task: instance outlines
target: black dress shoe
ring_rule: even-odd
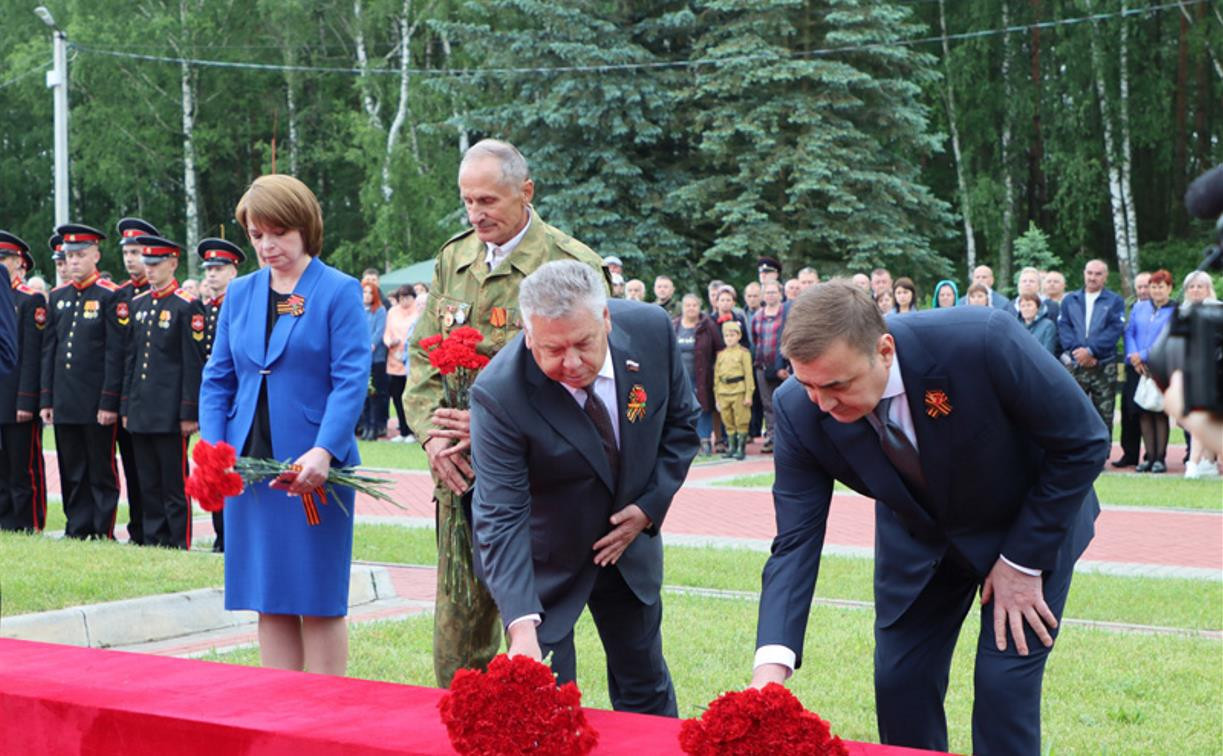
[[[1152,463],[1149,461],[1144,461],[1136,466],[1136,472],[1140,473],[1144,473],[1148,472],[1152,470]]]
[[[1133,460],[1126,458],[1121,458],[1110,462],[1111,466],[1117,468],[1122,468],[1134,466],[1137,464],[1137,460]]]
[[[1150,473],[1162,473],[1166,472],[1167,468],[1165,463],[1161,461],[1155,461],[1150,468]]]

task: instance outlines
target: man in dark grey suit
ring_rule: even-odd
[[[503,349],[482,372],[471,391],[471,432],[476,484],[472,507],[476,569],[494,598],[507,629],[509,652],[541,659],[548,652],[559,682],[573,680],[577,671],[572,629],[583,608],[588,605],[606,651],[610,698],[615,710],[677,716],[676,699],[661,644],[662,522],[700,444],[695,429],[696,409],[667,313],[655,305],[608,299],[599,273],[580,262],[562,261],[545,264],[520,284],[519,304],[526,331]]]

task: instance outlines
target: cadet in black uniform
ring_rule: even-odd
[[[118,479],[115,462],[115,447],[127,328],[130,322],[128,305],[115,283],[100,277],[97,268],[104,233],[88,226],[66,223],[55,230],[62,237],[67,283],[52,290],[48,312],[50,325],[44,332],[41,396],[42,419],[54,427],[68,536],[112,538],[118,498]]]
[[[239,247],[228,241],[216,238],[206,238],[197,245],[196,251],[202,260],[204,271],[204,280],[215,296],[204,302],[207,318],[204,342],[206,362],[211,353],[221,306],[229,284],[238,273],[238,268],[245,260],[245,255]],[[224,520],[222,512],[213,512],[212,519],[216,536],[212,550],[218,553],[224,553]]]
[[[143,247],[135,242],[136,237],[143,235],[160,236],[160,231],[151,224],[139,218],[125,217],[117,223],[124,266],[130,278],[119,286],[130,307],[131,300],[149,289],[145,268],[141,251]],[[123,467],[129,516],[127,528],[130,541],[138,545],[143,544],[143,508],[136,461],[130,433],[120,426],[117,436],[118,446]]]
[[[133,335],[127,358],[121,414],[125,426],[132,435],[144,508],[143,534],[146,544],[188,549],[191,543],[191,509],[183,488],[188,472],[187,440],[198,428],[198,396],[204,360],[205,311],[198,299],[179,288],[175,277],[181,246],[158,236],[139,236],[135,241],[144,247],[142,251],[151,289],[132,301]]]
[[[0,263],[8,269],[17,321],[17,365],[12,372],[0,379],[0,439],[3,449],[0,453],[0,530],[41,531],[45,525],[46,509],[45,474],[38,409],[42,338],[47,322],[46,300],[43,294],[22,284],[26,274],[34,265],[26,242],[5,231],[0,231]]]
[[[61,285],[67,282],[68,277],[66,271],[66,257],[63,248],[63,240],[61,235],[57,233],[51,236],[48,241],[48,245],[52,253],[52,259],[56,272],[56,279],[52,282],[52,287]]]

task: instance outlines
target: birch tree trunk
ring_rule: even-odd
[[[1012,260],[1015,220],[1015,193],[1011,162],[1012,120],[1012,109],[1011,105],[1014,101],[1014,89],[1010,73],[1010,66],[1012,54],[1012,36],[1006,33],[1003,37],[1003,53],[1001,63],[1001,77],[1003,81],[1005,98],[1000,146],[1000,157],[1004,195],[1001,236],[999,248],[999,259]],[[1009,3],[1005,1],[1001,3],[1002,27],[1009,28],[1010,24]]]
[[[402,14],[398,20],[400,64],[399,79],[399,96],[396,111],[387,132],[382,168],[382,192],[384,200],[389,203],[393,195],[390,175],[393,155],[408,114],[409,72],[411,56],[410,39],[416,25],[409,25],[409,18],[411,7],[411,0],[403,0]]]
[[[1121,136],[1120,155],[1119,155],[1122,198],[1126,221],[1127,245],[1124,264],[1120,262],[1121,254],[1119,249],[1119,264],[1122,274],[1122,287],[1128,297],[1131,293],[1132,281],[1139,269],[1139,249],[1136,211],[1133,196],[1131,174],[1132,155],[1131,136],[1128,102],[1129,87],[1128,68],[1128,18],[1123,14],[1118,20],[1120,41],[1119,62],[1119,121]],[[1122,2],[1121,8],[1123,13],[1127,8],[1127,2]]]
[[[297,103],[296,82],[297,76],[296,72],[288,71],[285,75],[287,113],[289,146],[289,173],[294,176],[299,177],[299,158],[300,152],[299,137],[300,133],[299,114]],[[295,65],[296,59],[291,51],[287,56],[287,60],[290,65]]]
[[[194,137],[195,109],[195,73],[189,64],[183,63],[181,68],[183,150],[183,170],[185,213],[185,249],[190,277],[198,277],[198,261],[194,251],[200,237],[199,230],[199,205]]]
[[[1130,248],[1129,232],[1122,186],[1122,176],[1118,158],[1114,120],[1107,86],[1100,42],[1098,21],[1093,21],[1090,34],[1091,54],[1094,84],[1100,111],[1104,143],[1104,160],[1108,178],[1110,204],[1116,250],[1123,288],[1128,296],[1132,287],[1132,271],[1130,267],[1128,252]]]
[[[353,8],[354,20],[354,43],[359,73],[359,85],[361,93],[362,105],[370,122],[370,125],[379,131],[383,131],[383,126],[380,116],[381,102],[379,98],[374,95],[376,91],[370,78],[368,57],[366,49],[363,27],[363,9],[362,0],[354,0]]]
[[[959,138],[953,86],[950,78],[949,51],[945,18],[945,0],[939,0],[939,19],[943,50],[944,93],[956,171],[966,246],[966,264],[969,275],[976,265],[976,256],[974,232],[971,216],[971,199],[969,195]],[[1005,269],[1002,273],[1006,281],[1010,271]]]

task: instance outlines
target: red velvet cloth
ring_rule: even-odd
[[[43,754],[204,755],[229,754],[312,756],[319,754],[453,754],[437,709],[442,690],[354,679],[247,667],[149,655],[0,639],[0,754]],[[589,722],[601,733],[597,754],[677,754],[680,720],[588,709]],[[894,756],[919,752],[867,744],[847,743],[851,753]]]

